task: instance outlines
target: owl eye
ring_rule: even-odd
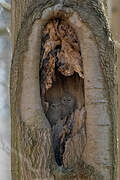
[[[71,102],[72,98],[71,100],[71,97],[68,97],[67,101],[70,102]]]
[[[63,104],[64,103],[66,102],[66,98],[64,97],[62,100]]]
[[[55,108],[55,104],[51,104],[51,107],[54,108]]]

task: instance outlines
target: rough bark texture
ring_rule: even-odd
[[[118,102],[117,113],[118,111],[117,116],[118,114],[117,119],[117,135],[118,143],[117,141],[118,157],[118,166],[117,164],[118,168],[117,175],[117,180],[119,180],[120,176],[120,77],[119,79],[120,75],[120,36],[119,31],[120,27],[120,23],[119,19],[120,15],[120,8],[119,1],[117,0],[112,0],[112,20],[111,25],[113,37],[114,38],[117,52],[117,71],[118,87]]]
[[[103,179],[115,179],[116,165],[116,159],[115,155],[116,151],[116,135],[115,131],[116,117],[116,102],[115,65],[116,57],[113,44],[110,33],[108,29],[106,20],[102,11],[100,3],[96,0],[91,1],[87,0],[86,1],[82,0],[78,1],[74,0],[54,1],[40,0],[42,1],[31,1],[33,0],[21,1],[12,1],[13,9],[13,22],[18,23],[13,30],[13,40],[14,52],[11,70],[11,104],[12,126],[12,176],[13,180],[42,179],[84,179],[98,180]],[[43,111],[40,99],[39,76],[39,65],[40,57],[41,35],[42,29],[49,19],[55,16],[59,16],[69,20],[70,22],[76,30],[79,42],[81,42],[81,50],[84,61],[85,85],[85,98],[88,116],[87,121],[87,126],[88,140],[87,145],[83,159],[76,159],[77,150],[75,153],[71,152],[72,157],[71,161],[69,155],[67,156],[67,151],[72,150],[66,147],[66,154],[67,160],[65,166],[68,168],[58,167],[55,161],[52,140],[51,129]],[[99,113],[100,107],[104,113],[105,117],[103,118]],[[105,142],[103,138],[101,134],[106,135]],[[49,8],[56,5],[59,4],[61,5],[54,8]],[[64,12],[58,14],[59,10]],[[98,111],[96,117],[94,112]],[[91,63],[87,63],[88,59]],[[107,160],[104,159],[107,155]],[[99,133],[97,129],[99,126]],[[103,150],[103,156],[101,154]]]

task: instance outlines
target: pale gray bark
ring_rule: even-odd
[[[120,65],[120,35],[119,31],[120,27],[120,23],[119,19],[120,15],[120,5],[118,0],[112,0],[112,20],[111,25],[112,23],[111,29],[112,27],[112,32],[115,42],[117,53],[117,65],[118,69],[117,73],[118,85],[118,110],[117,125],[117,140],[118,156],[118,165],[117,176],[117,180],[119,180],[120,178],[120,67],[119,69]]]
[[[11,167],[10,152],[11,146],[10,139],[11,141],[10,134],[10,126],[11,128],[10,119],[10,112],[9,107],[10,109],[9,102],[9,75],[10,71],[11,53],[11,48],[10,37],[8,31],[10,28],[10,13],[3,8],[5,7],[2,7],[2,2],[0,0],[0,179],[9,180],[11,179]],[[10,4],[10,1],[6,1],[9,2]]]

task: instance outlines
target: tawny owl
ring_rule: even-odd
[[[57,99],[54,99],[50,102],[49,103],[48,112],[47,110],[46,116],[49,121],[51,125],[51,127],[52,127],[57,124],[57,123],[61,118],[61,104],[59,98],[55,98]]]
[[[76,101],[75,97],[74,97],[68,93],[65,93],[63,97],[61,98],[61,102],[62,112],[61,110],[62,114],[62,118],[64,118],[66,116],[70,116],[75,109],[76,107]]]

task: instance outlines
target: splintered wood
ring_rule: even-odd
[[[63,21],[60,22],[60,20],[54,20],[49,23],[46,26],[45,30],[43,31],[42,50],[41,56],[42,60],[42,65],[45,70],[44,72],[42,71],[43,74],[41,75],[45,78],[43,84],[44,82],[45,89],[47,90],[52,87],[53,78],[55,81],[55,77],[54,74],[56,69],[62,74],[65,76],[70,76],[74,74],[74,72],[77,72],[81,78],[84,78],[83,71],[83,65],[80,50],[79,44],[75,33],[71,27]]]
[[[69,167],[71,161],[77,162],[81,157],[85,147],[86,143],[86,130],[85,125],[86,113],[85,109],[84,86],[84,81],[83,64],[80,50],[80,46],[78,42],[77,37],[72,27],[63,20],[58,19],[54,19],[49,22],[46,26],[43,32],[41,51],[40,77],[40,81],[41,99],[44,111],[49,122],[51,126],[53,138],[53,144],[55,155],[56,161],[58,165],[62,165]],[[76,154],[76,159],[75,156],[75,149],[77,149]],[[70,157],[68,159],[68,153]]]

